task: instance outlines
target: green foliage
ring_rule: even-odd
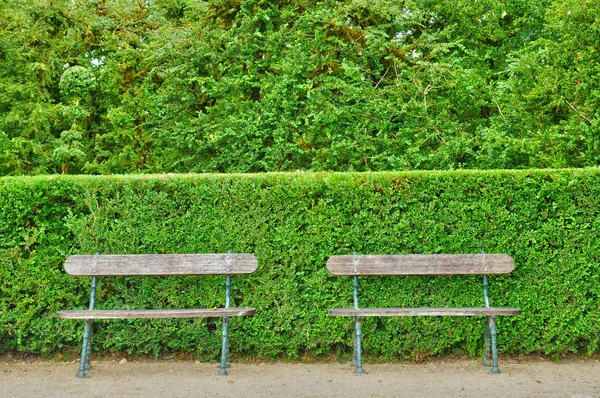
[[[38,0],[26,2],[7,0],[0,2],[0,175],[69,173],[104,174],[168,172],[250,172],[306,170],[357,171],[555,167],[585,167],[599,164],[598,85],[598,3],[580,0],[390,1],[225,0],[197,1],[180,0],[132,1]],[[61,134],[71,129],[81,134],[75,154]]]
[[[233,305],[257,307],[256,316],[232,321],[232,354],[266,358],[338,355],[350,357],[351,319],[328,317],[327,308],[352,305],[352,279],[330,276],[324,266],[329,255],[358,253],[508,253],[515,258],[516,269],[511,275],[491,277],[491,305],[523,308],[522,316],[498,318],[500,350],[507,354],[597,353],[599,348],[600,264],[600,172],[596,169],[540,171],[416,172],[229,175],[206,175],[5,177],[0,180],[0,351],[13,349],[46,353],[77,352],[83,328],[81,322],[56,319],[56,310],[87,307],[90,280],[66,275],[62,268],[65,257],[77,253],[194,253],[234,251],[255,253],[260,263],[256,274],[233,278]],[[368,355],[395,358],[448,354],[477,355],[481,349],[484,324],[480,318],[451,317],[403,319],[364,319],[365,350]],[[95,324],[94,349],[101,352],[159,353],[184,350],[204,359],[219,356],[220,320],[117,320]],[[96,308],[178,308],[223,306],[224,300],[224,277],[101,278]],[[473,277],[408,277],[400,278],[360,278],[362,306],[474,306],[483,304],[481,279]]]
[[[74,66],[65,70],[60,79],[59,86],[61,94],[67,101],[71,100],[72,101],[78,102],[90,95],[90,91],[94,90],[96,86],[96,78],[92,72],[85,68],[80,66]]]

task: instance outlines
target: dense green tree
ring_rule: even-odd
[[[439,1],[392,3],[359,1],[298,3],[259,1],[245,3],[215,2],[196,9],[191,27],[176,27],[165,32],[161,49],[165,62],[161,69],[169,72],[156,91],[156,100],[165,111],[157,122],[157,137],[170,145],[164,145],[163,165],[171,171],[257,171],[297,169],[360,170],[478,167],[476,155],[480,140],[479,131],[500,108],[494,97],[508,54],[521,48],[540,33],[544,7],[538,2],[461,2],[450,4]]]
[[[0,0],[0,175],[52,173],[249,172],[307,169],[318,170],[382,170],[480,168],[574,167],[598,165],[598,4],[584,0],[478,0],[333,1],[301,0],[214,0],[203,2],[187,0],[38,0],[27,2]]]
[[[493,167],[509,167],[514,163],[522,167],[578,167],[598,165],[600,160],[600,58],[600,6],[598,2],[581,0],[555,1],[546,14],[542,36],[513,55],[512,61],[507,69],[509,74],[497,93],[505,104],[504,113],[492,123],[492,135],[487,141],[489,154],[486,158]]]
[[[139,46],[146,32],[156,28],[156,23],[147,18],[147,6],[142,2],[102,1],[39,0],[28,2],[5,0],[0,4],[0,151],[0,171],[4,174],[31,174],[61,172],[94,172],[95,159],[107,155],[97,141],[112,133],[109,112],[122,103],[136,57],[131,55],[131,49]]]

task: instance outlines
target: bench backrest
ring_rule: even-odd
[[[151,254],[129,255],[73,255],[66,259],[65,269],[68,274],[79,276],[156,276],[179,275],[223,275],[250,274],[257,269],[259,263],[253,254],[224,253],[226,254]]]
[[[327,268],[332,275],[347,276],[374,275],[384,276],[405,275],[485,275],[510,273],[514,268],[514,261],[509,255],[503,254],[411,254],[407,255],[339,255],[330,257],[327,263]]]

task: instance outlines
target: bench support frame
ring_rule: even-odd
[[[87,370],[91,370],[92,368],[90,361],[91,351],[91,339],[92,335],[93,319],[84,319],[85,323],[82,346],[80,364],[79,370],[76,374],[76,377],[81,378],[86,378],[90,377],[84,372]],[[97,278],[95,275],[92,279],[92,285],[91,289],[90,298],[89,310],[94,310],[96,292],[97,284]]]
[[[227,375],[228,373],[226,369],[228,365],[227,361],[228,353],[229,324],[231,318],[227,317],[223,317],[222,343],[221,362],[219,371],[216,373],[219,375]],[[226,299],[225,308],[230,308],[231,283],[231,279],[228,274],[226,277]]]
[[[383,269],[381,273],[369,271],[363,274],[360,269],[361,265],[358,254],[354,251],[352,257],[333,264],[331,268],[328,261],[328,270],[334,275],[344,275],[353,277],[353,300],[354,308],[336,309],[330,310],[330,315],[339,316],[352,316],[354,325],[353,338],[353,347],[352,364],[355,374],[361,374],[365,373],[362,362],[362,316],[395,316],[446,315],[479,316],[485,316],[484,349],[482,365],[491,367],[490,373],[495,374],[500,373],[498,362],[496,315],[515,315],[521,313],[521,309],[503,308],[490,308],[488,275],[478,271],[462,272],[442,272],[438,273],[422,271],[424,273],[400,272],[396,274],[391,270],[388,274]],[[358,275],[428,275],[430,274],[437,275],[483,274],[483,284],[484,308],[415,308],[413,312],[399,310],[408,310],[402,308],[388,310],[397,310],[386,312],[387,308],[374,308],[361,311],[359,307]],[[510,266],[500,270],[492,270],[491,274],[509,273],[514,267],[510,257]],[[482,250],[481,255],[486,255]]]
[[[501,373],[498,366],[497,330],[496,324],[495,320],[496,316],[486,316],[484,338],[484,357],[482,361],[482,366],[491,366],[490,373],[495,374]],[[352,364],[355,368],[353,373],[360,374],[366,373],[363,368],[362,363],[362,316],[354,316],[353,351]],[[354,308],[359,310],[358,297],[358,277],[354,275],[354,287],[353,294]],[[484,275],[484,293],[485,307],[490,309],[488,292],[489,290],[488,275]],[[225,333],[224,335],[224,348],[225,346]]]
[[[248,307],[231,308],[231,275],[251,274],[259,267],[256,257],[249,253],[234,253],[230,251],[226,254],[147,254],[101,255],[97,252],[93,255],[74,255],[65,260],[65,270],[69,275],[93,277],[88,310],[72,310],[58,311],[57,316],[64,319],[84,319],[84,328],[79,369],[75,377],[88,378],[86,371],[92,369],[90,361],[93,323],[95,319],[118,319],[177,318],[212,318],[221,317],[223,322],[221,359],[218,374],[227,375],[228,360],[229,326],[232,317],[254,315],[257,309]],[[226,275],[226,299],[225,308],[168,309],[102,310],[94,310],[99,276],[178,276],[181,275]]]
[[[90,362],[91,350],[91,343],[93,324],[93,319],[84,319],[85,323],[83,337],[80,362],[79,370],[76,374],[76,378],[88,378],[91,377],[84,372],[87,370],[93,369]],[[228,351],[229,329],[230,317],[223,317],[222,343],[221,358],[221,363],[217,375],[228,375],[226,368],[230,366],[228,359]],[[97,289],[98,277],[93,276],[91,288],[89,310],[93,310],[95,305],[95,298]],[[226,297],[225,308],[230,308],[231,296],[231,276],[226,274]]]
[[[486,316],[484,339],[484,357],[482,363],[485,366],[491,366],[490,373],[496,374],[500,373],[498,366],[497,334],[495,319],[495,316]],[[489,285],[488,276],[484,274],[483,280],[485,308],[490,308],[489,299]],[[492,358],[490,363],[490,336],[491,338],[491,354]]]
[[[353,362],[353,366],[355,366],[354,373],[359,374],[363,374],[364,372],[362,365],[362,338],[361,317],[354,317],[354,345]],[[357,310],[359,308],[358,299],[358,278],[356,275],[354,278],[354,291],[353,296],[354,302],[354,306]]]

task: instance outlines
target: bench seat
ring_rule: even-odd
[[[189,318],[212,317],[228,317],[253,315],[257,312],[255,308],[218,308],[214,309],[160,309],[138,310],[71,310],[59,311],[57,314],[58,318],[69,319],[111,319],[134,318]]]
[[[343,308],[329,309],[328,314],[332,316],[349,316],[356,317],[379,316],[488,316],[511,315],[517,315],[521,313],[522,309],[512,308],[488,308],[484,307],[476,308],[468,307],[470,308],[357,308]]]

